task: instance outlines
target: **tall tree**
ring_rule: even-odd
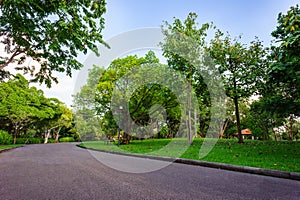
[[[13,128],[12,132],[14,136],[14,144],[16,141],[16,139],[20,132],[30,125],[35,124],[40,124],[41,121],[48,121],[54,118],[57,114],[53,108],[50,99],[45,98],[42,91],[38,90],[34,87],[30,87],[28,82],[22,75],[18,74],[15,78],[8,81],[0,84],[0,117],[5,119],[9,121]]]
[[[240,120],[239,107],[239,100],[242,98],[247,98],[254,94],[257,90],[256,86],[256,82],[261,82],[265,66],[265,50],[262,45],[261,41],[257,40],[253,41],[249,47],[241,44],[237,38],[233,39],[227,34],[224,38],[224,34],[220,31],[217,31],[214,38],[211,41],[208,50],[215,63],[219,66],[219,70],[220,74],[222,74],[227,96],[231,98],[234,103],[238,134],[239,143],[243,143]]]
[[[107,45],[102,38],[101,32],[104,27],[104,20],[103,15],[106,11],[105,4],[105,0],[95,0],[89,1],[85,0],[57,1],[42,1],[30,0],[26,1],[12,0],[2,0],[0,3],[0,43],[5,45],[5,51],[7,55],[0,55],[0,73],[2,74],[12,68],[22,70],[26,73],[30,72],[34,78],[33,80],[41,83],[45,82],[49,88],[52,81],[57,82],[57,78],[53,74],[53,72],[64,72],[71,77],[72,69],[79,69],[83,66],[77,59],[78,52],[86,53],[90,49],[98,55],[97,43]],[[32,59],[38,66],[29,65],[25,60]]]
[[[122,118],[117,119],[122,126],[124,131],[121,143],[127,144],[130,140],[130,136],[133,132],[142,133],[135,136],[140,137],[154,136],[142,127],[144,127],[152,123],[150,119],[160,107],[155,105],[160,105],[165,109],[168,114],[167,119],[174,122],[180,118],[175,110],[178,106],[178,102],[172,93],[166,88],[157,83],[153,83],[153,77],[159,74],[159,79],[164,80],[169,78],[170,74],[166,74],[154,53],[155,52],[150,51],[144,57],[130,56],[114,60],[109,67],[104,73],[99,80],[97,91],[98,114],[103,117],[101,120],[107,129],[114,130],[117,124],[113,123],[113,110],[119,108],[111,108],[114,101],[124,101],[123,108],[119,113]],[[152,76],[146,77],[145,76],[149,71],[153,72]],[[137,131],[132,131],[136,128],[140,129]],[[162,69],[160,71],[154,71]]]
[[[73,120],[73,112],[68,108],[60,102],[57,105],[58,112],[57,110],[56,113],[62,113],[57,117],[56,121],[55,119],[51,125],[51,128],[54,134],[55,142],[58,143],[60,135],[61,130],[64,126],[66,128],[70,128],[74,125],[72,124]]]
[[[162,31],[165,37],[164,41],[161,45],[163,50],[163,54],[167,59],[168,65],[172,68],[180,72],[185,77],[189,84],[186,89],[187,93],[187,107],[188,105],[187,114],[187,121],[188,139],[191,144],[192,141],[192,117],[191,99],[192,87],[199,88],[203,88],[204,83],[203,79],[201,75],[196,75],[197,70],[199,66],[199,62],[197,63],[202,55],[204,47],[205,41],[206,33],[210,26],[209,24],[204,24],[198,28],[198,24],[196,23],[197,15],[196,13],[190,13],[184,21],[175,18],[172,24],[166,22],[162,29]],[[205,89],[196,95],[201,99],[207,99],[208,97]],[[193,114],[197,116],[197,112]],[[197,80],[194,79],[197,76]]]
[[[278,23],[276,30],[272,32],[272,36],[276,39],[277,45],[271,46],[270,66],[266,78],[266,83],[263,87],[262,94],[265,99],[266,105],[268,111],[287,118],[291,115],[300,116],[300,41],[300,10],[298,5],[290,8],[286,14],[279,13],[277,21]]]
[[[78,93],[73,96],[73,102],[72,106],[73,108],[76,127],[78,133],[82,140],[94,140],[96,136],[98,139],[101,135],[100,120],[98,115],[97,117],[97,109],[96,111],[97,102],[95,101],[98,81],[105,70],[101,67],[93,66],[93,68],[89,70],[87,82],[81,89]]]

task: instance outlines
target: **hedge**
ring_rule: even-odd
[[[13,143],[13,138],[7,131],[1,130],[0,131],[0,144],[4,145],[8,145]]]

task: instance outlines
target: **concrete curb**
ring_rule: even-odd
[[[1,149],[0,152],[1,153],[12,150],[13,149],[19,148],[25,146],[23,145],[19,146],[18,146],[6,149]]]
[[[260,168],[250,167],[244,166],[240,166],[228,164],[219,163],[188,159],[180,158],[176,158],[160,156],[149,155],[139,154],[130,153],[118,152],[102,150],[80,146],[80,144],[77,144],[76,146],[84,149],[114,154],[126,156],[136,157],[150,159],[158,160],[177,163],[184,164],[206,167],[221,169],[246,173],[261,175],[287,179],[296,180],[300,181],[300,173],[293,172],[289,172],[276,170],[272,170]]]

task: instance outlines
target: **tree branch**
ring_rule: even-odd
[[[2,65],[0,66],[0,70],[4,69],[6,67],[12,62],[14,58],[22,53],[25,53],[23,51],[19,51],[19,48],[18,50],[13,53],[13,54],[9,59],[9,60]],[[0,0],[0,4],[1,2],[1,0]]]

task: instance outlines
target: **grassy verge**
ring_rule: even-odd
[[[0,145],[0,152],[2,150],[14,148],[19,146],[23,146],[21,144],[18,144],[14,145]]]
[[[273,141],[254,141],[248,140],[243,144],[239,144],[234,140],[218,140],[216,144],[207,156],[206,156],[199,160],[199,150],[203,144],[203,139],[195,139],[191,145],[187,149],[180,157],[190,159],[230,164],[271,169],[294,172],[300,172],[300,142],[282,141],[277,142]],[[152,139],[150,140],[137,141],[132,141],[130,145],[121,145],[119,149],[116,144],[106,144],[102,141],[96,142],[85,142],[81,144],[83,146],[98,149],[110,151],[126,152],[142,154],[146,154],[162,156],[178,157],[178,152],[184,148],[187,141],[180,139],[173,140],[171,144],[169,139],[162,139],[158,140]],[[161,149],[169,144],[167,149]]]

